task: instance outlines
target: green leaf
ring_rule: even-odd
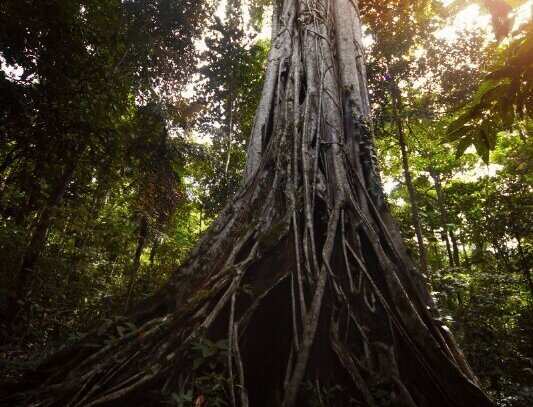
[[[500,105],[499,103],[500,111],[500,116],[502,124],[505,129],[510,130],[515,120],[515,113],[512,104],[508,103],[501,103]]]
[[[484,96],[489,92],[495,88],[499,83],[495,80],[490,79],[485,81],[479,86],[479,87],[472,101],[473,104],[476,105],[480,104],[482,101]]]
[[[505,83],[501,83],[496,85],[489,89],[485,90],[481,97],[480,103],[487,104],[494,101],[500,101],[506,97],[508,93],[510,84],[507,82]]]
[[[221,339],[214,344],[218,349],[223,350],[227,350],[229,347],[229,343],[227,339]]]
[[[480,132],[483,141],[486,145],[489,150],[493,150],[496,147],[497,135],[498,130],[495,124],[492,121],[486,120],[482,122]]]
[[[193,360],[193,364],[192,369],[194,370],[198,370],[203,363],[204,360],[201,358],[196,358]]]
[[[485,135],[483,130],[481,129],[477,136],[473,138],[473,143],[476,149],[476,151],[481,158],[485,164],[489,164],[490,154],[487,141],[487,136]]]
[[[469,110],[462,114],[449,125],[446,134],[447,136],[451,136],[456,132],[462,129],[466,123],[473,119],[473,113],[471,109],[469,109]],[[451,140],[449,141],[453,141],[455,140]]]
[[[459,141],[455,155],[455,158],[458,159],[462,156],[468,147],[473,144],[472,138],[470,137],[466,137],[464,138],[463,138]]]
[[[452,132],[447,134],[445,138],[445,142],[454,142],[463,138],[466,134],[470,132],[471,128],[470,126],[463,126],[459,128]]]

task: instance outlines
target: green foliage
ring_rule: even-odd
[[[268,6],[272,6],[273,0],[250,0],[249,3],[250,22],[252,26],[255,30],[260,31],[260,30],[264,24],[264,18],[266,9]]]
[[[419,205],[424,214],[422,218],[431,268],[431,279],[437,303],[444,317],[442,322],[451,327],[468,359],[483,384],[502,405],[525,406],[529,404],[533,378],[531,374],[533,350],[529,340],[532,324],[533,289],[529,273],[532,256],[531,232],[533,224],[529,208],[531,204],[529,188],[531,184],[530,166],[531,148],[517,134],[500,139],[492,156],[491,166],[499,169],[496,174],[484,175],[485,167],[471,154],[464,155],[471,164],[456,161],[450,147],[438,143],[439,136],[433,136],[433,143],[415,128],[416,139],[409,140],[413,148],[411,155]],[[411,220],[409,216],[409,198],[404,186],[399,183],[390,196],[393,212],[410,246],[414,248]],[[432,170],[440,174],[448,217],[448,238],[444,232],[434,187],[426,175],[429,165],[433,166]],[[390,165],[397,153],[392,150],[386,152],[387,159],[383,167],[384,175],[402,181],[398,165]],[[447,259],[454,254],[447,251],[446,240],[455,235],[460,262],[452,267]],[[420,151],[427,151],[427,156],[419,156]],[[440,129],[441,134],[446,130],[443,125]]]
[[[197,121],[195,130],[204,137],[209,137],[210,143],[207,153],[211,159],[199,164],[197,168],[198,189],[197,196],[200,208],[208,219],[213,218],[237,191],[241,181],[245,160],[245,147],[252,129],[255,112],[262,91],[263,79],[263,71],[270,44],[264,40],[252,41],[252,36],[245,31],[243,24],[242,9],[229,7],[225,22],[215,17],[209,29],[210,34],[206,41],[207,50],[201,55],[207,64],[200,69],[201,77],[197,87],[197,98],[204,104],[206,115]]]
[[[374,109],[376,141],[382,174],[390,190],[389,201],[394,216],[413,256],[417,258],[417,247],[411,212],[412,202],[406,187],[397,132],[398,119],[403,125],[410,167],[430,268],[430,276],[437,304],[443,316],[442,323],[450,326],[482,383],[502,405],[525,406],[531,404],[533,350],[529,340],[532,325],[533,287],[530,282],[532,220],[528,208],[531,204],[531,148],[527,142],[531,131],[531,121],[526,107],[522,106],[523,115],[519,115],[516,102],[507,98],[507,108],[514,113],[514,124],[497,110],[514,81],[511,76],[493,76],[478,90],[478,84],[488,75],[484,71],[487,61],[496,61],[502,70],[506,64],[518,66],[502,51],[495,52],[480,32],[464,32],[454,43],[421,36],[411,43],[386,27],[382,35],[389,35],[388,43],[378,41],[374,45],[369,68]],[[478,104],[489,104],[496,114],[483,116],[485,122],[482,126],[458,115],[455,106],[469,99]],[[482,162],[468,148],[472,143],[486,162]],[[523,76],[517,89],[528,89],[529,83]],[[404,57],[398,58],[395,49],[403,49]],[[450,143],[441,143],[446,136]],[[388,402],[384,393],[382,403]],[[442,191],[439,198],[437,184]],[[515,131],[509,132],[512,123]]]
[[[228,340],[222,339],[216,342],[213,342],[206,338],[202,338],[199,340],[191,343],[191,349],[194,355],[192,364],[193,366],[193,370],[197,370],[204,365],[208,365],[212,369],[214,369],[216,362],[228,355]]]
[[[513,20],[512,13],[513,8],[515,8],[527,3],[527,0],[454,0],[449,6],[450,12],[455,13],[460,10],[473,4],[479,4],[492,15],[492,24],[495,35],[498,39],[501,39],[508,35],[512,25]]]
[[[0,315],[6,321],[20,266],[40,225],[44,232],[25,294],[18,299],[18,321],[0,355],[10,371],[38,363],[59,343],[73,343],[93,328],[109,344],[136,329],[122,314],[128,285],[132,281],[132,301],[137,301],[155,291],[184,258],[200,234],[240,186],[246,148],[263,82],[263,69],[269,49],[269,42],[255,39],[252,29],[258,30],[271,0],[228,1],[225,18],[210,17],[214,2],[88,0],[4,1],[0,6],[0,214]],[[532,32],[530,22],[497,47],[478,31],[463,32],[452,44],[431,34],[446,23],[447,16],[473,2],[456,2],[446,10],[440,1],[360,0],[366,31],[372,38],[368,67],[379,158],[385,181],[390,187],[389,204],[412,253],[416,256],[410,197],[406,189],[397,134],[398,120],[404,127],[408,157],[428,255],[435,298],[446,323],[453,330],[480,380],[503,406],[530,406],[533,386],[532,311],[533,293],[530,274],[532,257],[531,177],[532,149],[528,140],[533,130],[531,115]],[[205,400],[208,405],[224,405],[229,378],[213,372],[223,371],[228,355],[228,341],[200,338],[187,347],[194,387],[172,395],[169,404],[191,407]],[[340,388],[323,383],[305,383],[310,405],[335,405]],[[509,34],[510,19],[497,10],[508,10],[503,1],[483,1],[493,16],[494,31],[500,39]],[[267,251],[287,228],[283,222],[260,236],[260,250]],[[186,100],[180,93],[198,73],[194,100]],[[204,34],[206,49],[197,53],[194,41]],[[391,402],[389,393],[372,394],[384,405]],[[250,28],[244,25],[244,7],[250,7]],[[468,150],[472,144],[488,167]],[[506,1],[507,6],[517,7],[522,1]],[[249,284],[239,290],[249,296]],[[457,112],[464,100],[472,102]],[[199,135],[208,143],[192,141]]]
[[[495,148],[498,134],[520,126],[523,119],[532,117],[533,95],[533,23],[529,22],[522,26],[509,42],[500,47],[496,61],[491,68],[489,73],[481,84],[476,94],[455,120],[449,126],[446,139],[451,142],[459,140],[457,155],[459,158],[470,145],[474,145],[481,158],[487,163],[489,162],[489,152]]]
[[[9,324],[10,314],[17,318],[16,328],[7,339],[19,342],[21,348],[47,345],[98,324],[96,320],[122,313],[125,292],[132,263],[139,259],[140,270],[134,282],[134,299],[147,295],[163,282],[197,238],[198,228],[190,222],[191,205],[184,189],[188,162],[201,151],[188,141],[181,128],[172,126],[176,116],[176,93],[188,81],[185,73],[196,67],[195,39],[201,34],[204,20],[212,6],[210,2],[158,2],[158,7],[151,1],[140,0],[56,1],[4,1],[0,7],[0,60],[2,64],[0,80],[0,262],[2,331]],[[143,246],[138,259],[134,256],[141,234],[145,230]],[[20,277],[26,269],[31,271],[27,279]]]
[[[191,369],[193,388],[189,389],[184,389],[181,394],[173,393],[170,401],[174,405],[188,406],[205,405],[216,407],[227,406],[228,394],[228,390],[230,387],[230,378],[220,372],[225,365],[230,351],[227,339],[221,339],[214,342],[205,337],[201,337],[190,343],[187,352],[191,361],[192,365]]]

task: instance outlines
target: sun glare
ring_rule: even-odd
[[[466,7],[456,15],[453,21],[448,25],[434,34],[438,38],[445,39],[451,42],[455,41],[462,31],[466,29],[474,29],[479,28],[487,30],[487,35],[491,35],[491,18],[489,13],[481,8],[479,4],[473,4]],[[515,23],[513,29],[517,29],[522,24],[531,18],[533,9],[533,0],[529,0],[514,11]],[[443,0],[442,2],[446,7],[452,4],[454,0]]]
[[[485,28],[488,35],[490,24],[490,16],[486,14],[482,14],[479,5],[474,4],[467,7],[456,15],[452,23],[435,33],[435,36],[440,39],[445,39],[450,42],[454,42],[460,35],[461,31],[478,28]]]

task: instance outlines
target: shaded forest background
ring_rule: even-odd
[[[242,178],[246,147],[260,95],[269,42],[260,33],[268,22],[269,0],[228,0],[224,7],[211,1],[87,0],[11,0],[0,4],[0,342],[0,367],[8,375],[40,361],[54,350],[114,321],[124,321],[115,334],[118,338],[132,329],[124,315],[131,305],[154,292],[183,260],[204,229],[232,197]],[[483,386],[504,406],[533,405],[533,298],[531,230],[532,185],[533,29],[531,17],[515,21],[512,12],[531,15],[531,1],[478,1],[489,26],[463,29],[454,36],[441,34],[454,23],[457,14],[473,2],[407,1],[361,0],[360,5],[367,35],[368,65],[377,149],[390,206],[420,268],[429,276],[443,320],[455,335]]]

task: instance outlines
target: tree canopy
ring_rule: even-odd
[[[96,332],[106,345],[115,346],[140,328],[131,315],[139,315],[139,303],[149,309],[153,296],[170,279],[180,285],[179,270],[196,270],[189,252],[213,256],[213,268],[222,267],[209,250],[221,242],[205,231],[218,228],[219,216],[230,216],[232,199],[250,179],[251,135],[262,131],[262,145],[269,145],[271,134],[292,134],[293,100],[303,114],[313,77],[295,73],[293,61],[264,72],[274,57],[287,52],[281,43],[270,43],[269,32],[280,33],[274,9],[283,10],[283,2],[266,0],[195,1],[149,0],[6,0],[0,6],[0,366],[0,402],[19,386],[24,373]],[[468,1],[359,0],[369,91],[369,120],[358,127],[362,137],[372,138],[358,154],[367,188],[356,193],[357,199],[381,203],[379,182],[375,184],[368,168],[379,168],[386,195],[382,210],[391,212],[412,258],[428,283],[439,326],[452,331],[482,387],[500,406],[526,407],[533,403],[533,308],[531,185],[532,181],[533,31],[530,1],[490,0]],[[296,202],[312,190],[325,203],[308,222],[322,223],[336,211],[327,205],[332,180],[327,176],[299,185],[293,198],[282,186],[291,181],[291,168],[284,159],[273,158],[260,165],[261,171],[282,171],[275,177],[256,178],[259,185],[276,196],[250,197],[266,214],[265,231],[243,215],[231,215],[245,226],[257,228],[257,248],[244,231],[233,257],[235,268],[249,257],[255,260],[279,246],[294,250],[281,236],[300,218],[275,221],[279,202]],[[165,403],[178,406],[223,406],[236,388],[224,372],[228,352],[235,352],[233,333],[224,338],[197,337],[187,349],[191,387],[165,394]],[[341,386],[305,377],[301,386],[317,406],[333,405],[343,399]],[[283,279],[271,283],[266,279],[239,282],[238,295],[245,305],[287,285]],[[330,174],[336,140],[318,141],[329,152],[317,156],[316,167]],[[375,382],[363,399],[395,404],[382,390],[401,386]],[[298,21],[319,44],[328,32],[315,32],[304,12]],[[359,306],[380,308],[370,282]],[[225,281],[223,276],[188,302],[209,298]],[[293,148],[283,137],[268,153],[277,158]],[[465,9],[489,24],[457,24]],[[343,356],[342,338],[325,335]],[[298,81],[298,91],[283,93],[291,80]],[[310,114],[297,130],[303,132],[314,120]],[[304,279],[318,283],[321,267]],[[272,93],[269,106],[261,102],[270,85]],[[284,265],[281,256],[261,267]],[[258,333],[252,340],[261,341],[261,325],[254,326]],[[310,311],[311,300],[306,297],[302,309]],[[237,378],[239,365],[234,363],[231,377]],[[316,244],[328,246],[326,237],[319,237]],[[299,321],[294,331],[307,333]],[[261,117],[269,108],[279,114]],[[280,312],[274,304],[267,303],[271,312]],[[327,237],[329,227],[316,233]]]

